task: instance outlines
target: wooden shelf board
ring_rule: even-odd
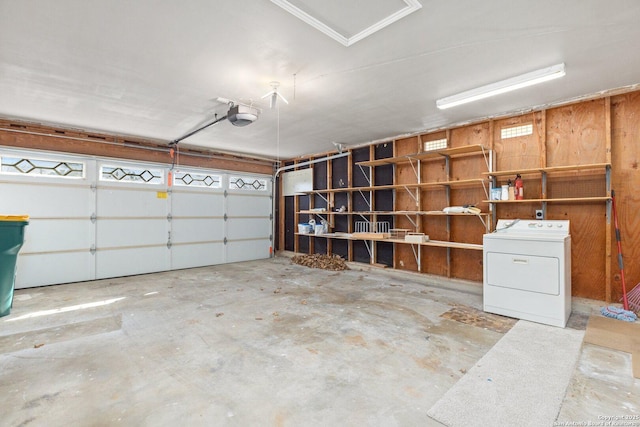
[[[385,242],[401,244],[406,244],[426,246],[441,247],[460,249],[480,250],[484,249],[482,244],[477,244],[443,241],[432,240],[425,242],[417,243],[409,242],[399,239],[392,239],[388,238],[384,239],[369,239],[355,238],[346,233],[342,234],[330,233],[317,235],[313,234],[295,233],[295,235],[300,236],[327,238],[361,241],[365,240],[368,241]]]
[[[349,187],[333,189],[311,190],[306,192],[307,194],[330,193],[342,192],[375,191],[383,190],[404,189],[427,188],[470,185],[483,183],[486,180],[479,178],[474,179],[469,179],[449,181],[402,184],[395,184],[361,187]]]
[[[512,200],[484,200],[483,203],[495,203],[499,204],[518,203],[522,204],[531,203],[540,203],[544,202],[551,203],[571,203],[598,202],[607,201],[611,199],[610,197],[604,196],[602,197],[587,197],[565,198],[558,198],[536,199]]]
[[[571,165],[552,167],[531,168],[529,169],[511,170],[488,172],[483,172],[482,176],[509,176],[518,174],[523,175],[540,174],[544,172],[549,173],[557,172],[576,171],[596,169],[601,169],[605,172],[606,167],[610,167],[611,163],[595,163],[593,164]]]
[[[477,184],[481,184],[486,180],[479,178],[469,179],[451,181],[433,182],[418,184],[419,188],[429,188],[443,186],[459,186]]]
[[[395,157],[367,161],[357,162],[356,165],[367,166],[378,166],[390,164],[394,164],[407,163],[414,160],[425,160],[441,158],[474,153],[479,153],[484,151],[488,151],[488,148],[478,144],[431,151]]]
[[[379,166],[392,164],[407,163],[412,159],[412,155],[406,155],[404,156],[395,157],[380,159],[357,162],[356,165],[365,166]]]
[[[338,215],[364,215],[368,216],[379,215],[412,215],[435,216],[480,216],[491,215],[487,212],[482,212],[478,214],[468,213],[459,213],[455,212],[451,213],[447,213],[442,211],[364,211],[342,212],[336,212],[324,211],[320,212],[305,210],[297,212],[300,214],[317,214],[321,215],[325,214]]]
[[[447,156],[452,157],[460,155],[475,153],[480,153],[484,151],[488,151],[488,148],[478,144],[473,145],[468,145],[440,150],[436,150],[427,152],[419,153],[412,156],[414,159],[421,160],[428,159],[445,157]]]

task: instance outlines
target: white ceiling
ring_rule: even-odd
[[[226,113],[229,107],[216,101],[219,97],[260,105],[262,112],[257,122],[245,127],[235,127],[225,120],[179,143],[183,145],[274,158],[286,158],[334,150],[333,141],[349,146],[557,102],[640,83],[640,2],[636,0],[532,0],[450,1],[418,0],[422,7],[347,47],[269,0],[0,0],[0,116],[76,128],[171,141]],[[397,0],[300,0],[288,2],[348,39],[406,7],[409,2]],[[568,75],[561,79],[443,111],[436,109],[436,99],[564,61]],[[291,102],[270,110],[268,100],[260,97],[271,90],[270,81],[280,81],[279,91]]]

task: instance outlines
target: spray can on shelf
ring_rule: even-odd
[[[508,200],[515,200],[515,192],[512,181],[509,178],[508,183]]]
[[[523,181],[520,174],[517,174],[514,184],[515,188],[515,199],[518,200],[523,200],[524,198]]]
[[[509,186],[507,185],[502,185],[501,188],[501,195],[500,200],[508,200],[508,190]]]

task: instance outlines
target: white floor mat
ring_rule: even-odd
[[[520,320],[513,328],[428,411],[428,416],[450,427],[465,426],[551,426],[558,415],[568,385],[579,357],[584,331],[558,328]]]

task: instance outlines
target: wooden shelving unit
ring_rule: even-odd
[[[350,261],[370,263],[364,243],[335,236],[319,238],[293,234],[298,230],[297,224],[308,221],[310,214],[320,224],[320,217],[336,225],[330,231],[353,233],[359,221],[371,220],[386,221],[394,228],[422,232],[451,247],[440,248],[387,241],[373,243],[374,262],[400,269],[481,282],[483,274],[483,260],[481,251],[454,248],[454,242],[482,243],[480,234],[486,229],[472,215],[446,214],[438,211],[449,205],[474,204],[484,211],[480,216],[492,229],[497,218],[516,218],[533,219],[543,212],[547,219],[571,219],[572,249],[572,276],[575,296],[613,301],[620,297],[620,286],[615,258],[615,236],[613,228],[610,188],[614,188],[621,201],[630,203],[635,182],[639,180],[634,159],[637,144],[630,129],[638,129],[640,105],[640,93],[636,92],[594,99],[408,135],[366,146],[348,148],[349,158],[309,165],[313,170],[313,192],[280,199],[280,247],[299,253],[325,253],[341,255]],[[493,200],[482,192],[516,177],[518,173],[524,178],[524,201]],[[307,159],[288,159],[288,165],[302,164],[332,153],[316,153]],[[633,235],[639,228],[627,220],[621,230],[623,237]],[[425,148],[451,146],[455,147],[424,152]],[[523,131],[517,134],[506,130],[523,126]],[[418,259],[422,258],[422,266],[413,261],[414,248]],[[328,211],[316,212],[314,208],[323,207]],[[346,212],[334,212],[344,205]]]
[[[522,200],[485,200],[484,202],[494,205],[509,204],[540,204],[544,215],[546,218],[546,209],[548,203],[569,203],[576,204],[610,202],[611,186],[611,163],[593,163],[591,164],[567,165],[516,170],[509,170],[495,171],[483,173],[483,175],[488,177],[493,187],[497,186],[497,178],[519,174],[522,176],[529,176],[536,175],[540,176],[541,182],[541,197],[537,198],[530,198]],[[570,175],[575,172],[580,176],[587,176],[601,174],[605,175],[605,180],[606,196],[560,197],[547,197],[547,190],[548,176],[554,174],[566,174]],[[496,219],[495,214],[492,219],[494,224]],[[606,216],[609,217],[609,211]],[[491,211],[495,213],[495,209]]]
[[[394,165],[394,184],[358,186],[346,186],[336,188],[316,189],[306,192],[310,198],[310,207],[312,207],[311,199],[313,195],[317,195],[326,202],[327,210],[308,209],[298,210],[296,215],[307,215],[327,220],[332,229],[338,216],[359,216],[365,221],[376,221],[381,217],[392,217],[403,216],[409,220],[416,232],[421,232],[421,217],[447,217],[446,228],[450,230],[450,217],[476,217],[483,223],[485,232],[489,232],[491,227],[490,212],[475,213],[449,212],[428,210],[421,210],[420,192],[426,190],[445,190],[448,203],[450,203],[450,189],[478,186],[483,188],[485,195],[489,198],[487,180],[481,177],[468,179],[442,180],[427,182],[421,182],[423,162],[445,159],[445,178],[450,177],[450,163],[454,157],[482,155],[488,171],[492,171],[492,152],[483,145],[470,145],[373,160],[354,162],[354,169],[358,167],[370,185],[374,180],[374,169],[379,166]],[[368,200],[370,209],[374,192],[385,190],[405,190],[416,202],[416,210],[358,210],[337,212],[331,203],[338,193],[361,193],[363,200]],[[364,241],[370,256],[370,264],[376,264],[375,242],[384,242],[403,245],[411,245],[418,269],[421,272],[421,247],[438,247],[447,248],[447,264],[450,264],[450,249],[482,250],[482,244],[437,240],[431,240],[419,243],[407,242],[401,239],[371,239],[353,236],[352,233],[335,233],[313,234],[295,233],[296,236],[306,236],[310,238],[341,239],[353,241]],[[416,178],[414,183],[397,184],[395,166],[410,163]]]

